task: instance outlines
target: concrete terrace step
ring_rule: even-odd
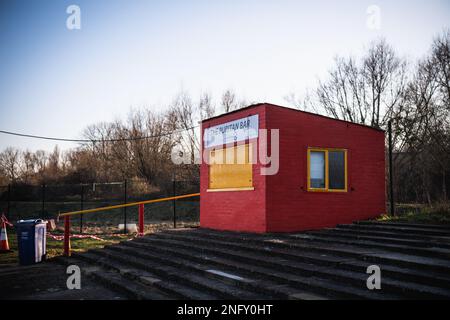
[[[431,284],[444,287],[450,289],[450,274],[445,273],[445,274],[430,271],[424,272],[419,270],[382,263],[381,265],[383,272],[393,277],[405,280],[414,279],[415,282],[426,284]],[[351,270],[362,270],[362,268],[366,269],[369,263],[362,261],[360,262],[355,260],[351,262],[345,262],[340,264],[341,267],[349,268]],[[342,242],[347,245],[347,241],[317,237],[309,235],[305,235],[302,239],[307,239],[313,241],[321,241],[328,243],[338,244]],[[358,241],[353,243],[359,246],[366,247],[378,247],[376,243],[372,244],[364,242]],[[401,254],[403,250],[399,250]],[[412,250],[407,252],[413,252]]]
[[[424,235],[420,233],[404,233],[398,232],[394,230],[372,230],[364,228],[356,228],[348,226],[339,226],[339,227],[327,229],[319,230],[325,232],[329,231],[336,232],[351,232],[354,234],[358,234],[383,238],[397,239],[399,241],[410,241],[411,244],[415,242],[418,247],[421,242],[423,247],[430,246],[431,244],[436,247],[450,248],[450,237],[446,236],[436,236]]]
[[[221,270],[226,269],[234,269],[238,272],[244,273],[254,277],[258,276],[261,280],[261,276],[266,281],[278,281],[284,284],[298,288],[302,290],[298,295],[304,294],[304,290],[312,291],[316,294],[327,295],[332,298],[365,299],[392,299],[401,297],[396,295],[375,292],[371,292],[366,289],[360,289],[360,287],[365,288],[365,282],[358,281],[361,286],[355,287],[350,287],[336,281],[311,276],[311,272],[307,275],[303,276],[304,273],[298,272],[295,273],[291,272],[278,271],[278,266],[273,266],[269,268],[258,266],[258,263],[247,263],[237,260],[226,259],[208,255],[203,258],[208,264],[213,263],[217,264]],[[165,259],[170,260],[174,253],[185,256],[190,256],[191,261],[194,257],[205,252],[205,250],[196,246],[187,246],[184,251],[170,248],[166,245],[164,250],[172,254]],[[159,245],[154,245],[150,242],[148,242],[138,244],[133,241],[126,244],[126,246],[135,247],[134,251],[136,254],[147,249],[154,252],[162,247]],[[294,290],[289,289],[289,298],[297,295]],[[269,287],[272,291],[279,289],[276,287]],[[222,251],[214,252],[215,253],[221,255]],[[186,253],[188,249],[192,253]],[[301,276],[296,274],[303,274]]]
[[[199,230],[194,235],[201,234],[200,236],[215,239],[224,239],[239,243],[240,241],[256,243],[263,241],[269,242],[271,246],[293,248],[297,249],[304,248],[309,252],[320,252],[342,256],[356,257],[360,258],[361,254],[397,252],[410,254],[419,251],[420,255],[427,257],[437,258],[447,257],[446,253],[442,255],[437,255],[435,251],[430,252],[404,246],[378,244],[374,241],[367,242],[359,240],[354,241],[339,240],[331,238],[315,236],[303,233],[290,235],[272,235],[266,236],[250,234],[245,234],[239,235],[234,233],[230,235],[208,230]],[[450,288],[450,273],[443,274],[429,271],[424,272],[388,264],[384,261],[383,266],[383,270],[394,277],[406,280],[413,279],[423,284],[430,284]],[[356,260],[352,262],[342,262],[338,265],[344,266],[351,270],[362,272],[363,268],[367,268],[367,262],[357,262]],[[351,249],[358,248],[375,248],[383,250],[359,251],[357,250],[351,251]],[[293,242],[299,242],[305,240],[309,242],[303,247],[293,244]],[[323,245],[319,242],[332,243]],[[408,247],[411,250],[403,250]],[[322,247],[325,246],[325,251]],[[340,250],[345,249],[345,251]]]
[[[370,221],[358,221],[360,222],[355,222],[355,224],[366,225],[381,225],[399,227],[397,226],[404,227],[421,229],[425,229],[448,230],[450,233],[450,225],[440,225],[426,224],[412,223],[396,222],[392,222]]]
[[[378,261],[388,263],[392,263],[399,266],[403,266],[420,269],[425,271],[438,272],[444,275],[450,275],[450,262],[446,255],[436,258],[433,256],[424,256],[411,254],[407,254],[400,252],[378,252],[380,253],[368,254],[361,256],[364,260],[376,262]],[[308,232],[307,235],[316,235],[324,237],[328,237],[331,239],[334,237],[339,237],[347,239],[368,239],[382,241],[376,237],[367,237],[344,235],[338,234],[341,230],[328,230],[326,231]],[[436,254],[436,251],[432,252]]]
[[[165,234],[156,234],[155,237],[164,237],[169,240],[178,238],[182,240],[195,242],[201,244],[212,246],[219,246],[220,245],[239,250],[245,250],[253,253],[256,252],[265,253],[270,252],[270,256],[275,256],[284,259],[294,258],[303,262],[331,266],[339,264],[349,259],[331,254],[325,254],[322,252],[319,254],[305,253],[293,247],[289,249],[280,249],[271,247],[267,244],[258,246],[250,244],[244,241],[240,244],[229,241],[221,241],[208,239],[207,243],[200,238],[196,238],[184,236],[180,233],[174,233],[169,235]],[[450,265],[447,260],[414,256],[410,256],[403,254],[397,254],[401,259],[396,259],[396,253],[384,252],[368,252],[353,256],[353,258],[368,261],[390,263],[394,265],[407,266],[427,271],[441,272],[445,274],[450,274]]]
[[[166,268],[166,274],[161,274],[161,270],[162,266],[157,264],[148,262],[147,264],[143,265],[143,259],[137,259],[121,253],[112,252],[108,249],[96,252],[97,255],[104,258],[104,264],[110,268],[113,268],[113,265],[119,263],[127,264],[129,268],[136,268],[137,272],[150,271],[149,273],[155,274],[155,278],[151,277],[152,279],[163,280],[161,281],[151,281],[151,285],[179,299],[185,299],[189,300],[193,299],[200,300],[214,300],[219,299],[219,297],[203,290],[199,290],[196,285],[193,287],[176,281],[171,275],[178,271],[172,268]],[[143,282],[148,282],[149,277],[145,277]]]
[[[303,264],[297,264],[296,268],[302,268],[301,274],[307,276],[314,276],[321,277],[324,279],[332,279],[344,281],[352,284],[357,288],[365,287],[365,283],[367,275],[365,273],[368,263],[364,268],[360,268],[360,273],[351,272],[347,272],[337,269],[333,269]],[[419,285],[415,283],[411,283],[406,281],[400,282],[398,280],[385,277],[383,277],[383,283],[390,291],[404,294],[408,296],[415,297],[420,296],[426,298],[445,298],[450,296],[450,290],[443,289],[426,285]],[[212,256],[202,257],[209,263],[218,260],[218,264],[227,264],[224,260],[218,259]],[[172,253],[178,255],[184,255],[186,251],[169,249],[166,245],[164,250],[168,250]],[[237,264],[236,260],[229,262],[228,267],[231,268]],[[270,268],[266,268],[266,270],[279,270],[278,266],[273,266]],[[255,269],[249,263],[247,271],[253,272],[251,271]],[[154,250],[158,250],[158,246],[151,246],[150,244],[149,249]],[[385,290],[383,298],[387,298],[386,292]],[[130,246],[137,246],[133,243],[129,243]],[[212,252],[221,254],[217,250]],[[376,298],[376,295],[372,294],[372,298]],[[290,274],[285,273],[288,279]],[[191,250],[195,250],[193,245]],[[245,264],[239,262],[241,266]],[[265,274],[266,277],[271,275]],[[196,254],[190,254],[194,256]],[[265,259],[263,256],[261,259]],[[296,272],[297,274],[301,272]]]
[[[393,233],[383,233],[366,231],[356,230],[339,229],[330,229],[314,231],[309,231],[304,234],[307,234],[325,236],[332,238],[339,238],[363,240],[376,241],[380,243],[395,244],[413,247],[432,248],[437,248],[450,249],[450,244],[448,239],[425,238],[417,239],[417,237],[411,238],[406,238]]]
[[[169,279],[176,283],[181,283],[191,288],[197,289],[201,292],[207,292],[216,298],[231,299],[262,299],[263,296],[241,289],[235,287],[219,281],[214,281],[204,277],[200,277],[195,274],[183,272],[178,268],[163,263],[168,261],[157,260],[158,258],[156,255],[140,251],[141,252],[134,252],[126,247],[115,245],[98,251],[98,253],[106,256],[109,258],[129,264],[142,269],[147,270],[165,279]],[[137,254],[140,258],[135,258]]]
[[[358,247],[361,249],[366,248],[377,249],[378,251],[395,252],[399,252],[430,257],[442,258],[446,259],[450,258],[450,249],[446,249],[434,247],[429,247],[399,244],[393,244],[386,241],[366,240],[362,239],[358,236],[354,237],[347,237],[339,239],[335,236],[329,236],[325,234],[311,233],[304,233],[300,234],[294,234],[289,237],[293,239],[308,241],[313,244],[318,243],[326,243],[330,246],[345,246]]]
[[[266,269],[252,265],[248,265],[235,261],[228,260],[218,257],[210,255],[205,255],[194,250],[188,251],[183,249],[154,246],[150,243],[144,243],[128,242],[123,245],[130,247],[128,250],[137,254],[145,250],[149,250],[154,254],[158,253],[162,254],[157,259],[172,265],[183,268],[206,275],[208,277],[217,277],[219,272],[223,274],[228,274],[225,279],[221,276],[218,277],[228,282],[231,282],[239,287],[241,287],[261,293],[266,297],[274,297],[284,299],[290,299],[293,295],[298,297],[303,296],[303,297],[314,296],[321,299],[326,299],[326,296],[320,296],[310,291],[290,287],[286,285],[273,282],[273,278],[278,281],[281,273],[270,269]],[[184,259],[174,259],[173,256],[181,257]],[[258,272],[254,272],[257,268]]]
[[[169,299],[169,297],[149,287],[138,282],[133,282],[118,272],[112,271],[99,267],[96,263],[96,261],[88,262],[84,259],[81,259],[77,256],[68,258],[63,257],[58,261],[65,265],[75,264],[79,266],[83,275],[87,276],[94,280],[111,289],[121,292],[131,299],[142,300],[156,300]]]
[[[447,229],[436,226],[371,224],[367,222],[349,225],[341,225],[334,229],[286,234],[258,234],[239,232],[225,232],[206,229],[178,229],[168,230],[75,255],[68,260],[83,264],[82,269],[91,278],[133,299],[259,299],[450,299],[450,234]],[[381,268],[381,290],[370,290],[366,288],[367,267],[374,264]],[[7,274],[15,271],[5,268]]]
[[[332,246],[321,243],[317,243],[312,246],[310,242],[305,243],[300,240],[279,235],[270,236],[272,235],[244,234],[225,234],[203,230],[200,232],[182,234],[178,232],[173,232],[169,231],[166,233],[172,235],[175,237],[179,236],[188,237],[185,239],[191,239],[194,241],[204,241],[205,238],[215,241],[223,241],[229,243],[233,243],[240,246],[244,243],[258,246],[259,247],[268,250],[272,248],[284,251],[288,254],[294,252],[293,250],[299,250],[303,252],[319,252],[323,254],[334,254],[340,257],[355,257],[368,252],[374,252],[370,250],[351,245],[346,246],[344,245],[339,247],[339,250],[335,250]]]
[[[340,229],[342,228],[354,230],[361,230],[375,232],[384,232],[393,233],[403,237],[411,237],[419,239],[443,238],[449,241],[450,237],[450,230],[437,229],[417,228],[401,227],[397,227],[381,225],[372,225],[350,224],[344,225],[340,224],[335,227],[335,229]]]
[[[303,272],[310,272],[317,275],[328,277],[342,277],[344,280],[351,281],[360,286],[361,284],[361,279],[366,279],[365,274],[362,273],[351,274],[344,272],[332,270],[321,270],[319,267],[309,268],[303,264],[301,267],[299,264],[293,265],[287,261],[281,263],[275,260],[274,262],[272,257],[268,257],[264,256],[259,259],[280,264],[276,267],[288,268],[293,272],[300,268]],[[391,289],[395,291],[406,291],[415,286],[416,290],[415,295],[427,295],[439,297],[450,297],[450,292],[445,288],[442,289],[430,286],[428,287],[422,284],[420,289],[414,282],[415,281],[409,282],[404,281],[405,285],[399,288],[396,280],[384,277],[384,281],[385,285],[390,286],[389,280],[393,280]],[[428,266],[430,259],[405,255],[401,255],[400,258],[402,261],[407,261],[412,264],[423,263]],[[363,255],[364,260],[372,261],[374,257],[381,257],[380,259],[384,261],[389,260],[389,253],[385,254],[381,253],[380,255],[376,254],[367,254]],[[208,244],[215,245],[215,250],[217,250],[220,244],[227,246],[229,246],[229,242],[220,242],[209,239]],[[250,247],[247,245],[242,245],[239,247],[242,251]],[[433,259],[433,263],[443,262],[440,260]],[[273,250],[269,250],[271,256],[277,251]],[[263,255],[267,255],[267,251],[262,251]],[[321,255],[319,259],[323,262],[323,255]],[[251,247],[251,251],[255,251],[255,247]],[[189,241],[185,236],[182,240]],[[296,259],[295,260],[301,256],[295,255]],[[308,255],[308,259],[311,259],[311,255]],[[342,264],[346,262],[346,260],[342,260]],[[250,253],[243,253],[248,256]],[[364,278],[359,275],[364,274]],[[236,249],[236,245],[232,248]],[[439,265],[436,268],[443,266]],[[399,257],[398,255],[394,257]]]
[[[199,238],[195,238],[180,234],[175,235],[171,234],[164,234],[160,233],[149,237],[138,239],[137,242],[145,242],[156,243],[162,245],[166,244],[169,245],[188,247],[190,246],[213,252],[218,249],[225,254],[233,255],[239,258],[246,259],[253,258],[261,264],[269,263],[272,264],[278,263],[280,266],[288,271],[294,271],[289,264],[289,259],[294,259],[298,262],[326,266],[335,266],[344,261],[352,259],[348,257],[336,256],[332,256],[321,253],[301,252],[292,250],[278,249],[271,248],[269,245],[264,244],[261,246],[245,243],[238,243],[230,241],[222,241],[210,239],[206,241]],[[264,257],[264,261],[259,261],[260,257]]]
[[[381,253],[377,254],[369,254],[363,257],[366,261],[377,262],[388,262],[397,261],[399,266],[414,267],[426,270],[427,271],[441,272],[443,274],[450,274],[450,264],[448,260],[439,259],[431,258],[421,257],[399,253]]]
[[[215,270],[206,265],[200,265],[188,260],[177,258],[176,256],[164,254],[158,254],[154,252],[148,253],[150,252],[143,253],[135,248],[124,247],[120,246],[114,246],[110,249],[120,250],[123,253],[130,254],[130,251],[135,251],[131,255],[136,254],[140,254],[143,259],[157,262],[164,266],[171,266],[183,273],[184,271],[196,273],[195,278],[195,282],[190,285],[203,287],[206,285],[205,289],[215,292],[222,298],[242,299],[259,299],[263,298],[270,299],[275,298],[266,291],[261,295],[253,291],[255,290],[249,290],[247,284],[253,282],[249,279],[243,279],[238,275],[229,274],[223,271],[228,271],[226,270]],[[186,281],[185,276],[178,281]],[[201,275],[200,279],[197,275]]]
[[[407,235],[406,237],[390,232],[385,234],[383,233],[347,229],[344,227],[339,228],[333,228],[318,230],[284,234],[255,234],[227,232],[218,232],[213,230],[203,229],[196,230],[195,234],[203,234],[206,236],[226,237],[230,239],[240,238],[260,240],[267,240],[271,239],[275,240],[274,243],[278,242],[282,243],[297,236],[304,237],[310,234],[322,234],[332,236],[342,234],[351,236],[355,236],[359,233],[381,240],[388,239],[390,244],[393,241],[401,241],[397,244],[402,244],[402,240],[407,247],[428,248],[450,248],[450,238],[432,237],[424,236],[426,237],[419,240],[409,239]],[[411,234],[411,237],[416,238],[417,236]],[[394,236],[394,238],[389,238],[390,236]],[[358,246],[353,246],[353,249]]]
[[[285,285],[280,285],[271,281],[266,279],[260,280],[261,275],[271,279],[278,279],[278,277],[272,277],[275,270],[257,267],[259,271],[263,270],[263,272],[255,272],[255,265],[246,265],[236,261],[227,260],[216,256],[204,254],[195,250],[186,250],[178,248],[155,246],[151,243],[139,243],[134,241],[123,243],[124,246],[128,246],[134,249],[135,254],[142,252],[142,250],[150,251],[154,254],[159,253],[164,254],[156,259],[162,260],[166,263],[187,268],[191,271],[198,272],[205,274],[209,277],[213,276],[217,276],[217,273],[212,273],[213,270],[233,274],[234,277],[225,279],[240,287],[251,289],[264,294],[265,296],[270,295],[277,298],[288,299],[293,295],[304,296],[311,296],[315,294],[304,290],[295,289]],[[185,259],[175,259],[172,257],[179,257]],[[326,298],[322,296],[321,299]]]
[[[234,250],[219,249],[217,245],[212,247],[188,244],[187,241],[179,241],[178,243],[170,240],[159,240],[160,245],[165,241],[165,246],[176,245],[187,248],[198,249],[222,255],[226,257],[237,259],[249,263],[258,263],[268,268],[282,271],[288,273],[300,274],[310,276],[314,275],[323,279],[334,279],[337,281],[345,281],[349,285],[353,285],[355,290],[361,288],[365,288],[365,283],[367,276],[364,272],[356,273],[339,270],[338,266],[329,266],[328,268],[301,263],[294,261],[289,261],[285,259],[278,259],[268,256],[261,256],[246,252],[238,252]],[[383,277],[383,283],[393,294],[400,293],[413,297],[420,296],[426,298],[437,298],[450,297],[450,291],[445,289],[438,288],[430,286],[419,285],[412,282],[404,282],[404,285],[399,286],[400,283],[396,280],[388,277]],[[147,239],[141,239],[141,241],[158,242],[155,238],[150,237]],[[385,297],[387,297],[387,292],[385,291]]]
[[[124,292],[133,299],[140,300],[158,300],[167,299],[167,296],[162,295],[153,293],[149,291],[147,286],[141,284],[136,282],[131,282],[126,279],[118,273],[114,272],[94,271],[91,275],[94,279],[110,287]]]
[[[139,269],[133,267],[123,263],[119,263],[98,251],[91,250],[91,251],[82,254],[78,254],[76,257],[82,260],[88,261],[92,263],[100,264],[106,268],[118,272],[128,279],[139,282],[149,287],[155,288],[156,290],[164,292],[164,293],[168,299],[172,298],[185,299],[201,299],[199,300],[208,299],[210,300],[217,299],[217,297],[203,293],[182,285],[161,279],[152,273]]]
[[[245,239],[245,241],[259,244],[264,240],[269,246],[284,248],[294,248],[301,249],[305,251],[321,251],[327,254],[331,253],[340,256],[345,256],[354,257],[374,250],[378,252],[400,252],[439,258],[450,258],[450,250],[438,248],[420,248],[402,245],[379,243],[372,240],[368,245],[360,242],[356,243],[353,241],[339,241],[334,238],[328,241],[326,237],[317,237],[313,238],[309,235],[304,233],[287,235],[281,235],[279,234],[271,236],[251,235],[246,234],[241,236],[236,235],[220,234],[216,232],[207,231],[195,232],[195,236],[198,233],[207,238],[220,239],[225,239],[228,241],[238,242]],[[302,240],[311,240],[306,242]]]

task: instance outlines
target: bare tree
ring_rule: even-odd
[[[433,73],[433,81],[437,88],[433,102],[433,110],[431,113],[431,120],[429,124],[429,144],[431,148],[430,152],[434,157],[439,169],[441,177],[441,192],[443,200],[447,200],[447,178],[450,165],[450,30],[445,30],[442,34],[435,38],[432,45],[431,54],[428,60],[428,67]]]
[[[416,70],[404,93],[402,101],[394,113],[395,128],[399,138],[396,146],[398,150],[408,152],[409,157],[404,157],[412,166],[406,172],[400,171],[406,175],[415,175],[421,183],[416,180],[414,184],[422,187],[424,197],[427,202],[431,203],[435,190],[436,183],[432,180],[434,176],[441,176],[440,191],[442,201],[448,199],[447,188],[447,178],[450,165],[450,117],[448,79],[450,64],[449,46],[450,38],[448,30],[434,40],[430,55],[418,63]],[[398,164],[399,169],[403,167],[404,162]]]
[[[66,171],[67,175],[66,180],[70,182],[79,183],[83,183],[94,182],[99,180],[97,176],[97,169],[99,166],[99,159],[95,155],[90,149],[84,147],[80,147],[80,148],[66,152],[65,157],[68,164],[68,168]]]
[[[352,58],[335,57],[335,66],[329,72],[327,81],[320,81],[316,94],[317,102],[328,115],[341,119],[382,128],[391,116],[394,108],[399,102],[402,96],[406,82],[406,62],[398,57],[392,47],[383,39],[371,44],[366,54],[359,62]]]
[[[32,183],[32,180],[35,175],[36,171],[36,159],[34,153],[33,153],[28,150],[26,150],[26,151],[22,153],[22,158],[21,175],[21,179],[25,184],[29,184]]]
[[[114,169],[110,160],[111,148],[113,148],[113,144],[107,141],[113,139],[114,127],[113,123],[101,122],[102,123],[94,124],[89,126],[84,130],[83,135],[87,140],[92,140],[92,144],[85,144],[85,147],[89,148],[93,152],[95,156],[99,161],[97,163],[97,177],[101,180],[106,180],[110,177],[114,175]]]
[[[200,145],[199,136],[197,132],[198,123],[200,119],[201,114],[200,103],[198,107],[194,106],[193,102],[188,94],[184,92],[180,92],[174,100],[170,110],[177,122],[177,128],[180,129],[178,133],[183,149],[191,158],[191,163],[194,163],[195,155],[200,151]]]
[[[0,166],[1,170],[10,182],[14,183],[18,181],[20,166],[20,154],[19,150],[11,147],[7,147],[4,151],[0,153]]]
[[[38,178],[39,183],[41,183],[45,181],[45,172],[46,170],[48,157],[46,152],[43,150],[37,150],[35,153],[35,157],[36,167]]]
[[[378,42],[373,43],[364,59],[363,75],[366,83],[369,89],[369,98],[371,110],[371,126],[378,127],[385,125],[392,115],[393,108],[396,106],[403,94],[407,78],[406,75],[406,62],[400,59],[396,54],[392,47],[383,39]]]
[[[200,95],[199,104],[200,118],[202,120],[213,117],[215,114],[215,107],[212,102],[212,98],[210,94],[208,93],[203,93]]]
[[[221,105],[225,113],[245,107],[248,103],[243,99],[239,100],[236,95],[236,94],[233,90],[229,89],[227,89],[223,94],[221,100]]]
[[[442,34],[435,38],[432,45],[432,54],[429,62],[435,66],[436,74],[436,79],[435,79],[439,86],[439,92],[441,95],[443,106],[448,112],[450,108],[450,29],[442,31]],[[449,121],[448,117],[446,120]]]
[[[55,182],[59,180],[61,167],[60,166],[60,152],[58,146],[55,146],[53,152],[48,155],[48,163],[46,169],[45,175],[46,181],[44,182],[51,182],[49,181]]]
[[[308,90],[307,89],[303,95],[299,95],[297,94],[292,92],[284,96],[284,100],[290,104],[297,109],[305,111],[314,112],[319,114],[322,112],[321,111],[314,99],[314,93],[313,93]]]
[[[229,89],[225,91],[222,96],[221,104],[225,113],[229,112],[235,109],[236,107],[236,98],[235,93],[231,90]]]
[[[146,179],[150,184],[165,186],[170,180],[172,164],[170,156],[174,145],[176,144],[176,140],[174,136],[174,122],[167,121],[167,117],[163,114],[155,114],[148,110],[135,112],[130,115],[129,120],[128,129],[130,134],[131,142],[130,154],[138,175]],[[148,138],[141,139],[143,136]]]

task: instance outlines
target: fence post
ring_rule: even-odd
[[[128,233],[127,232],[127,207],[124,207],[124,234]],[[126,205],[127,201],[127,179],[125,179],[124,184],[124,202]]]
[[[70,216],[65,216],[64,219],[64,255],[66,256],[70,256],[71,254],[70,235]]]
[[[11,184],[8,184],[8,188],[7,205],[7,219],[10,220],[10,209],[11,193]]]
[[[41,217],[44,218],[45,218],[44,213],[45,215],[45,196],[46,186],[44,182],[42,185],[42,210]]]
[[[144,204],[139,204],[139,225],[138,236],[143,236],[144,234]]]
[[[176,199],[174,199],[173,202],[173,227],[176,228]],[[174,176],[173,183],[173,195],[175,198],[176,194],[176,181]]]
[[[80,206],[80,210],[84,210],[84,186],[85,185],[81,184],[81,193]],[[84,233],[83,232],[83,216],[84,215],[80,214],[80,234]]]
[[[390,214],[395,217],[395,204],[394,200],[393,181],[393,163],[392,156],[393,152],[392,147],[393,149],[392,140],[392,128],[391,119],[388,123],[388,127],[389,153],[389,186],[390,210]]]

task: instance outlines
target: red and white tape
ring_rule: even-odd
[[[70,238],[84,239],[89,238],[100,241],[106,241],[106,240],[94,235],[72,234],[74,235],[70,235]],[[59,241],[64,240],[64,235],[54,235],[50,233],[47,233],[47,236],[55,240]],[[123,234],[109,234],[106,236],[123,236]]]

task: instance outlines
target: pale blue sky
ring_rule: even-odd
[[[335,55],[358,55],[371,40],[384,35],[400,54],[413,60],[426,54],[433,37],[445,28],[450,27],[450,1],[263,1],[187,1],[49,0],[41,1],[1,0],[0,5],[0,129],[39,135],[80,138],[82,131],[88,124],[125,117],[131,106],[163,109],[180,89],[188,90],[195,99],[202,91],[209,91],[217,100],[224,89],[231,88],[250,101],[265,101],[286,105],[285,95],[314,87],[318,78],[325,75]],[[52,149],[55,143],[8,136],[0,134],[0,150],[8,146],[15,146],[24,149]],[[66,7],[76,3],[81,9],[81,30],[67,30],[66,25]],[[371,30],[366,27],[368,5],[377,5],[381,10],[381,30]],[[59,146],[65,150],[76,144],[60,142]]]

